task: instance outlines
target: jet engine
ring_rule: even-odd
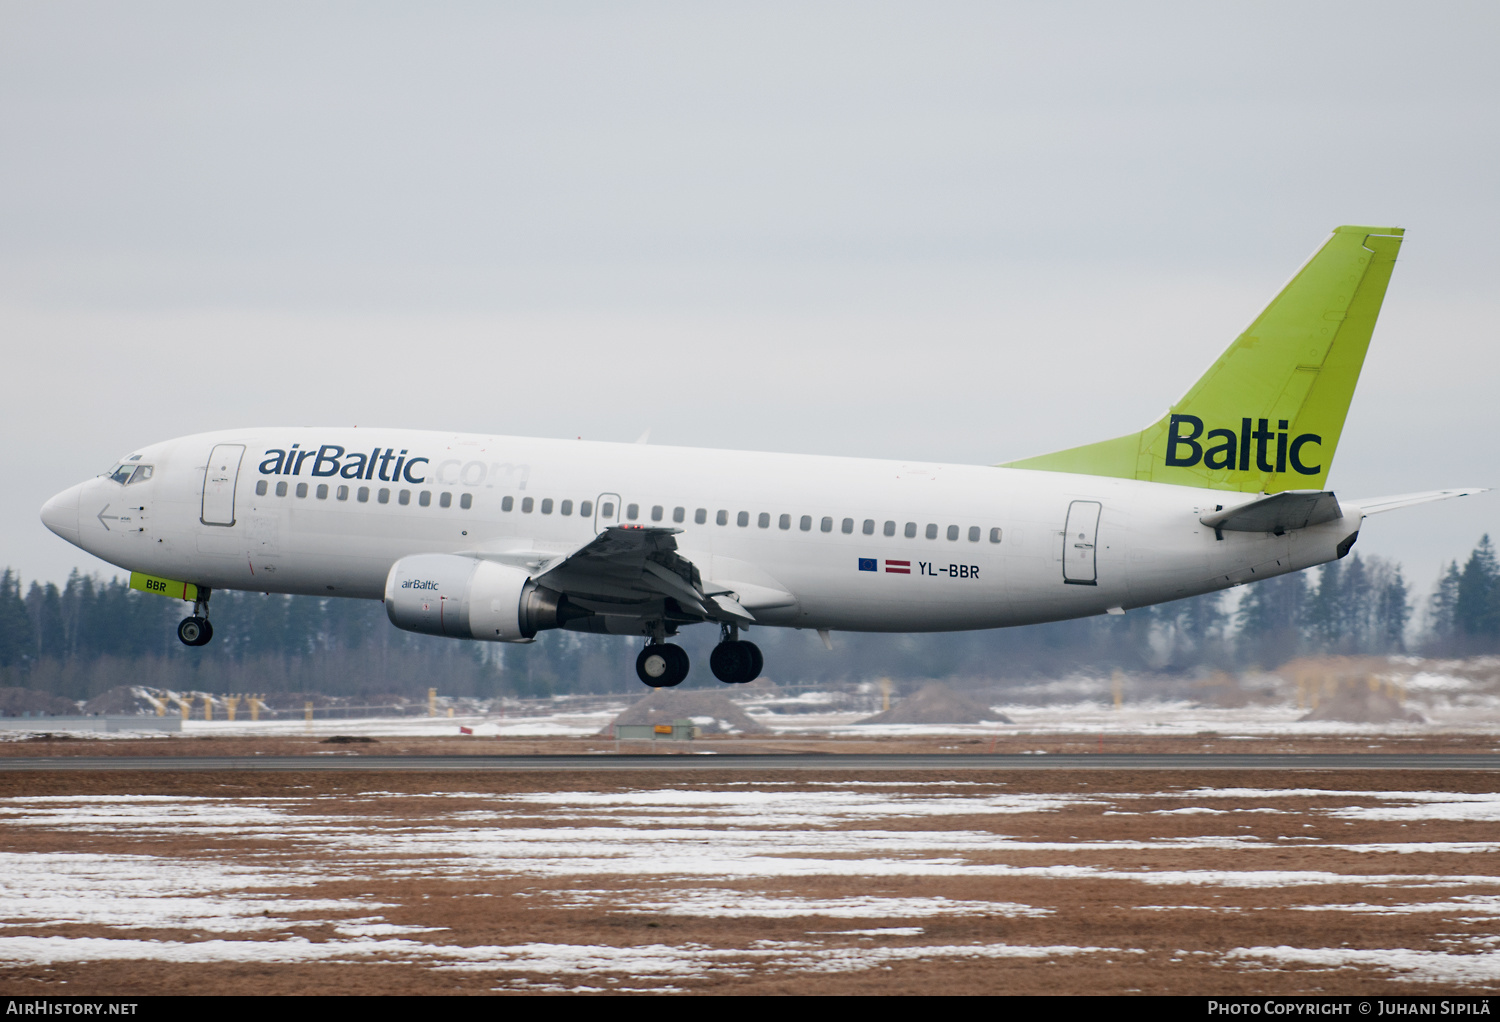
[[[563,615],[559,613],[565,599],[561,594],[535,584],[524,569],[476,558],[447,554],[419,554],[397,560],[387,577],[384,600],[389,620],[401,629],[428,634],[495,641],[518,642],[531,640],[539,630],[561,627]]]

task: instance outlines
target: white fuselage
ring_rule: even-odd
[[[42,515],[49,527],[89,552],[125,569],[217,588],[380,599],[393,562],[416,553],[449,553],[491,556],[560,555],[575,550],[611,524],[677,527],[677,549],[709,579],[741,593],[759,623],[820,629],[918,631],[991,628],[1098,614],[1199,594],[1329,561],[1361,524],[1357,509],[1334,521],[1286,534],[1215,532],[1198,521],[1203,514],[1252,499],[1253,495],[1102,477],[988,467],[362,428],[267,428],[194,435],[146,447],[121,464],[151,466],[150,478],[125,484],[109,474],[80,484],[50,500]],[[232,452],[244,446],[236,471],[209,464],[211,452]]]

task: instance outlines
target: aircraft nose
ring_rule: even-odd
[[[76,544],[79,538],[79,495],[84,484],[78,484],[59,493],[46,502],[41,509],[41,519],[47,528],[62,538]]]

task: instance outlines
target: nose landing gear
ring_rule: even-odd
[[[764,665],[763,655],[754,643],[738,639],[738,627],[726,625],[721,628],[721,641],[710,654],[710,670],[720,681],[731,684],[745,684],[759,677]]]
[[[213,638],[213,628],[208,619],[208,603],[211,590],[207,587],[199,587],[199,597],[195,600],[193,614],[180,622],[177,629],[178,638],[186,645],[194,647],[206,645]]]

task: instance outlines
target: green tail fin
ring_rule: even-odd
[[[1139,433],[1000,466],[1136,479],[1232,491],[1273,493],[1289,489],[1323,489],[1404,232],[1399,228],[1341,226],[1244,332],[1163,419]]]

